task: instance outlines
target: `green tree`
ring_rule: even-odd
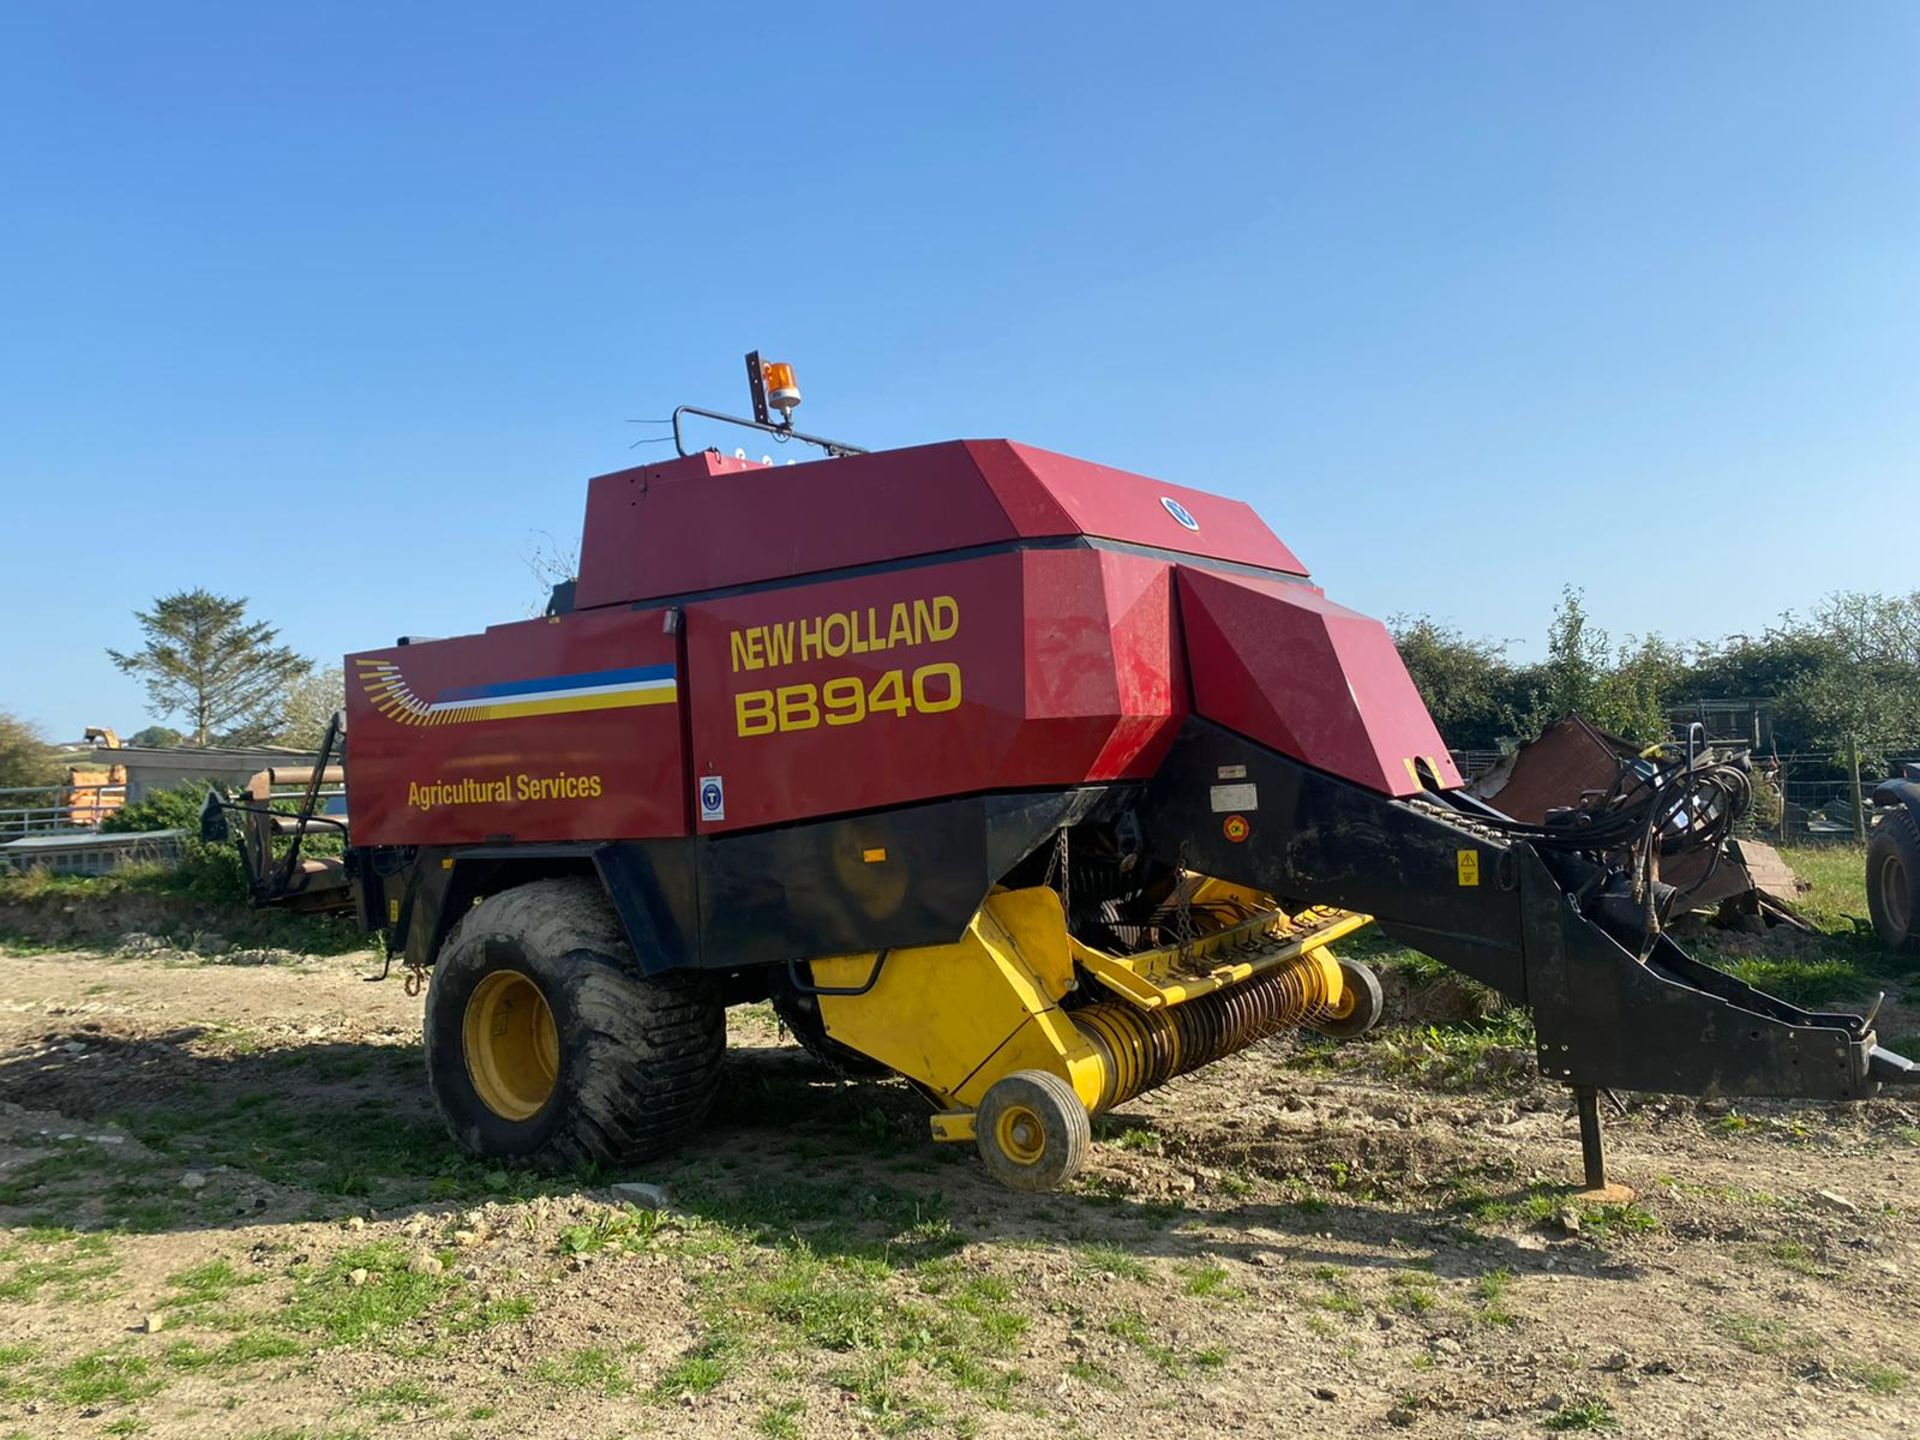
[[[1595,697],[1608,665],[1612,645],[1606,632],[1592,623],[1584,607],[1584,591],[1571,586],[1563,588],[1560,603],[1548,632],[1548,659],[1539,667],[1540,691],[1527,729],[1536,732],[1575,712],[1591,718]]]
[[[287,687],[280,730],[275,739],[281,744],[307,749],[317,748],[335,711],[345,708],[344,673],[342,667],[335,666],[311,672]]]
[[[1813,620],[1819,632],[1839,648],[1851,664],[1911,671],[1920,665],[1920,589],[1903,596],[1886,596],[1875,593],[1841,591],[1830,596],[1815,609]]]
[[[1506,659],[1504,642],[1470,638],[1429,616],[1409,617],[1400,614],[1388,622],[1400,655],[1437,726],[1450,747],[1461,749],[1492,749],[1516,730],[1515,670]]]
[[[170,748],[177,747],[184,743],[185,738],[178,730],[162,725],[153,725],[144,728],[127,738],[127,744],[133,746],[159,748]]]
[[[1687,671],[1685,656],[1678,648],[1656,635],[1626,642],[1615,650],[1612,662],[1592,685],[1583,715],[1598,727],[1644,745],[1670,738],[1671,728],[1665,714]]]
[[[1920,744],[1920,685],[1912,674],[1902,674],[1837,658],[1833,664],[1796,679],[1779,698],[1780,723],[1812,746],[1830,751],[1837,763],[1845,759],[1850,745],[1857,745],[1862,761],[1874,767],[1884,766],[1890,754]]]
[[[201,588],[159,597],[151,611],[135,613],[145,635],[141,650],[130,653],[106,652],[121,669],[144,680],[153,713],[186,717],[195,745],[206,745],[216,736],[246,739],[273,733],[288,686],[311,670],[311,662],[277,643],[278,632],[268,624],[246,620],[246,600],[220,596]]]
[[[1789,616],[1757,636],[1741,634],[1699,646],[1683,677],[1676,682],[1676,700],[1721,699],[1758,699],[1778,697],[1796,681],[1825,667],[1832,659],[1831,647],[1810,626]]]
[[[50,746],[37,726],[6,711],[0,711],[0,787],[21,787],[57,784],[62,777],[61,768]]]

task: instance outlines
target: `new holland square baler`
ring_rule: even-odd
[[[1701,755],[1648,761],[1622,790],[1541,826],[1520,825],[1469,796],[1383,625],[1329,601],[1291,551],[1245,503],[1001,440],[959,441],[779,465],[709,450],[591,480],[577,582],[557,590],[551,614],[456,638],[410,641],[349,657],[344,766],[350,843],[340,859],[300,856],[331,772],[304,775],[298,814],[269,816],[269,786],[241,805],[259,895],[314,906],[352,902],[427,988],[425,1038],[431,1085],[454,1138],[475,1154],[549,1164],[624,1164],[679,1144],[699,1131],[720,1077],[727,1005],[768,999],[799,1040],[832,1063],[897,1072],[931,1101],[934,1139],[973,1142],[994,1176],[1024,1190],[1059,1185],[1086,1157],[1092,1116],[1293,1025],[1355,1034],[1379,1014],[1378,982],[1328,947],[1367,922],[1533,1010],[1539,1067],[1578,1097],[1590,1186],[1604,1185],[1596,1095],[1610,1087],[1698,1095],[1857,1099],[1916,1076],[1859,1015],[1802,1011],[1693,959],[1664,932],[1658,852],[1718,838],[1740,796],[1725,767]]]

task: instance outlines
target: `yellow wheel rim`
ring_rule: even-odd
[[[1031,1165],[1038,1162],[1046,1150],[1045,1129],[1040,1117],[1031,1109],[1022,1105],[1010,1105],[996,1118],[994,1136],[997,1145],[1003,1154],[1018,1164]]]
[[[551,1011],[539,987],[521,971],[501,970],[485,975],[468,999],[463,1022],[463,1050],[469,1076],[482,1103],[506,1120],[523,1121],[538,1113],[552,1096],[558,1072],[558,1037]]]
[[[1345,1019],[1353,1013],[1356,1008],[1358,998],[1355,988],[1350,985],[1344,985],[1338,998],[1325,1008],[1323,1013],[1326,1018],[1337,1020]]]

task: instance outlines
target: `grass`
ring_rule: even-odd
[[[182,1371],[227,1370],[306,1353],[309,1345],[285,1334],[262,1328],[248,1331],[212,1348],[188,1338],[178,1339],[168,1347],[162,1359],[168,1368]]]
[[[1119,1279],[1148,1283],[1154,1274],[1145,1263],[1129,1252],[1112,1244],[1099,1243],[1074,1247],[1075,1269],[1078,1275],[1110,1274]]]
[[[388,1241],[348,1249],[321,1266],[293,1266],[294,1291],[283,1305],[263,1318],[265,1324],[285,1337],[304,1337],[323,1347],[376,1342],[391,1344],[396,1333],[431,1315],[436,1330],[449,1335],[468,1334],[530,1314],[530,1302],[514,1299],[487,1301],[471,1294],[460,1281],[446,1274],[428,1274],[411,1269],[409,1253]]]
[[[1418,1272],[1398,1271],[1390,1279],[1390,1303],[1397,1309],[1415,1315],[1429,1313],[1438,1303],[1433,1287],[1433,1276]]]
[[[1177,1376],[1185,1372],[1185,1367],[1178,1352],[1155,1337],[1143,1316],[1129,1311],[1111,1317],[1100,1327],[1108,1334],[1129,1344],[1155,1363],[1158,1367],[1170,1376]]]
[[[1302,1051],[1306,1064],[1336,1069],[1375,1068],[1424,1088],[1451,1091],[1524,1089],[1534,1081],[1534,1033],[1530,1013],[1516,1007],[1500,1009],[1482,1019],[1448,1024],[1383,1026],[1366,1045],[1354,1046],[1303,1038]]]
[[[29,950],[49,948],[37,935],[16,929],[24,923],[39,931],[48,928],[36,911],[58,916],[58,949],[115,952],[127,928],[127,897],[139,897],[159,913],[149,922],[160,937],[190,949],[206,925],[207,908],[220,907],[218,931],[224,940],[243,947],[280,949],[314,955],[335,955],[368,948],[368,937],[352,922],[339,918],[250,909],[237,866],[237,856],[225,847],[197,849],[193,862],[186,865],[136,864],[99,876],[55,876],[41,869],[0,874],[0,906],[17,910],[12,918],[0,913],[0,935],[10,946]]]
[[[12,1262],[0,1278],[0,1303],[37,1301],[50,1298],[65,1305],[101,1298],[100,1285],[118,1272],[120,1265],[106,1236],[46,1227],[27,1227],[0,1254],[0,1263]]]
[[[1847,1373],[1870,1392],[1882,1396],[1890,1396],[1905,1388],[1907,1373],[1895,1367],[1869,1363],[1847,1366]]]
[[[1737,978],[1792,1004],[1804,1006],[1865,998],[1876,988],[1872,977],[1862,971],[1856,958],[1824,955],[1783,958],[1728,958],[1718,944],[1713,948],[1720,953],[1705,956]]]
[[[1694,943],[1701,957],[1758,987],[1801,1006],[1862,1001],[1878,990],[1911,978],[1912,963],[1890,953],[1859,925],[1867,915],[1864,848],[1851,845],[1793,847],[1782,851],[1784,859],[1811,889],[1797,899],[1797,908],[1816,927],[1816,935],[1800,936],[1782,930],[1758,937],[1723,931],[1708,932]]]
[[[1782,1240],[1768,1244],[1764,1252],[1767,1256],[1786,1269],[1809,1276],[1822,1276],[1831,1273],[1820,1265],[1809,1247],[1797,1241]]]
[[[1744,1315],[1730,1312],[1715,1316],[1712,1321],[1713,1328],[1740,1348],[1753,1354],[1764,1355],[1778,1354],[1785,1349],[1790,1338],[1788,1328],[1784,1322],[1770,1317]]]
[[[73,1407],[94,1406],[110,1402],[127,1403],[154,1393],[165,1382],[150,1375],[148,1359],[120,1348],[109,1348],[88,1353],[56,1369],[51,1376],[50,1391],[62,1403]]]
[[[588,1221],[563,1227],[558,1238],[557,1248],[562,1255],[592,1254],[612,1248],[620,1251],[635,1252],[649,1248],[666,1217],[660,1212],[628,1206],[618,1210],[605,1211]]]
[[[1462,1189],[1451,1203],[1454,1209],[1463,1211],[1474,1221],[1493,1224],[1521,1222],[1541,1226],[1556,1221],[1569,1212],[1578,1220],[1582,1234],[1603,1242],[1627,1235],[1656,1231],[1661,1227],[1658,1217],[1638,1203],[1594,1205],[1574,1200],[1570,1188],[1537,1182],[1518,1195],[1492,1196],[1473,1188]]]
[[[236,1290],[259,1282],[259,1277],[245,1276],[235,1269],[231,1262],[223,1258],[167,1276],[167,1284],[174,1293],[165,1297],[160,1304],[167,1306],[191,1306],[217,1303],[226,1300]]]
[[[1189,1297],[1223,1300],[1241,1299],[1243,1292],[1231,1285],[1227,1269],[1215,1262],[1207,1262],[1186,1267],[1184,1290]]]
[[[1516,1325],[1516,1318],[1509,1306],[1512,1272],[1504,1267],[1484,1272],[1474,1284],[1478,1304],[1477,1317],[1484,1323],[1505,1327]]]
[[[223,1097],[203,1097],[201,1103],[131,1108],[114,1117],[129,1133],[173,1162],[204,1168],[224,1164],[279,1184],[342,1199],[363,1199],[382,1207],[450,1200],[528,1198],[547,1191],[573,1189],[579,1181],[547,1179],[469,1159],[454,1150],[442,1126],[424,1112],[396,1111],[382,1084],[371,1087],[345,1078],[335,1093],[314,1085],[311,1067],[298,1049],[258,1056],[252,1085]],[[377,1082],[416,1083],[422,1062],[418,1045],[394,1045],[355,1057]],[[300,1069],[301,1095],[274,1088],[280,1071]]]
[[[703,1339],[699,1345],[670,1364],[655,1381],[649,1395],[656,1400],[670,1400],[707,1394],[720,1386],[731,1374],[738,1343],[729,1332],[713,1332]]]
[[[1567,1403],[1548,1417],[1544,1423],[1547,1430],[1562,1432],[1610,1430],[1616,1428],[1618,1422],[1610,1405],[1604,1398],[1588,1397]]]
[[[744,1370],[763,1370],[791,1353],[841,1360],[830,1372],[858,1415],[876,1429],[889,1434],[932,1422],[943,1410],[919,1391],[930,1377],[996,1408],[1006,1407],[1021,1376],[1007,1362],[1029,1324],[1011,1280],[956,1258],[961,1243],[939,1197],[871,1183],[858,1187],[732,1179],[714,1165],[694,1162],[670,1177],[681,1210],[668,1217],[587,1221],[563,1234],[562,1247],[575,1253],[638,1243],[686,1263],[695,1281],[695,1312],[704,1333],[698,1343],[667,1366],[646,1392],[657,1404],[710,1393]],[[762,1433],[789,1433],[801,1412],[775,1408],[762,1415]]]
[[[560,1388],[589,1391],[612,1398],[632,1393],[634,1385],[616,1352],[603,1347],[588,1347],[573,1351],[562,1358],[545,1358],[536,1366],[535,1374],[541,1381]]]
[[[768,1407],[760,1412],[755,1421],[755,1431],[771,1440],[800,1440],[802,1433],[800,1421],[806,1410],[804,1401],[789,1399]]]

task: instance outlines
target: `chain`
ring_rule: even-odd
[[[1070,860],[1068,832],[1063,828],[1058,831],[1042,879],[1042,888],[1056,888],[1062,905],[1063,912],[1070,914],[1070,893],[1069,872]]]
[[[409,960],[406,967],[407,972],[404,984],[404,992],[408,998],[417,997],[426,987],[429,977],[428,968],[415,961]]]
[[[1186,845],[1183,841],[1177,849],[1174,870],[1176,904],[1174,926],[1177,949],[1177,964],[1183,971],[1190,965],[1194,937],[1189,888]]]

